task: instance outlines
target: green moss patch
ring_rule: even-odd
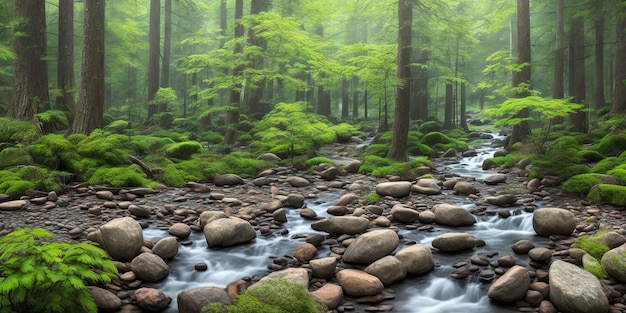
[[[197,141],[184,141],[182,142],[177,142],[169,145],[165,148],[165,152],[168,157],[182,159],[190,159],[193,154],[199,153],[204,150],[203,146]]]
[[[574,193],[582,193],[586,194],[596,185],[603,183],[614,184],[618,183],[617,179],[611,176],[602,174],[594,173],[588,173],[584,174],[579,174],[572,177],[563,183],[563,190]]]
[[[459,151],[464,151],[468,149],[467,143],[449,137],[444,134],[440,132],[431,132],[424,135],[421,140],[421,143],[430,147],[435,150],[442,151],[448,150],[453,148]]]
[[[616,156],[623,152],[626,147],[626,134],[623,133],[619,134],[610,134],[602,138],[599,143],[594,148],[600,153],[606,156]]]
[[[593,186],[590,191],[587,197],[589,199],[596,202],[605,202],[613,205],[622,207],[626,206],[626,186],[615,185],[607,184],[601,184]]]
[[[90,185],[107,185],[115,187],[142,187],[155,188],[159,185],[157,183],[148,179],[145,173],[136,165],[130,165],[132,166],[124,167],[101,168],[96,171],[89,180]]]

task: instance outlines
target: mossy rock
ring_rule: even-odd
[[[348,143],[357,129],[354,126],[347,123],[340,123],[329,128],[334,132],[336,139],[337,143]]]
[[[463,129],[459,128],[454,128],[456,129],[449,130],[445,132],[447,136],[457,139],[464,138],[468,137],[467,136],[467,134]]]
[[[238,123],[237,128],[238,131],[247,132],[251,131],[254,127],[254,126],[250,121],[246,120],[243,120]]]
[[[190,132],[195,132],[199,131],[202,127],[201,123],[197,121],[187,118],[175,118],[172,122],[173,127],[179,130]]]
[[[165,153],[170,157],[181,159],[190,159],[193,154],[199,153],[204,150],[203,146],[197,141],[182,141],[184,142],[179,142],[168,145],[165,149]]]
[[[586,173],[584,174],[580,174],[573,176],[563,183],[563,190],[574,193],[582,193],[586,194],[590,191],[593,186],[600,184],[619,184],[620,182],[615,178],[611,176],[603,174],[595,173]]]
[[[124,134],[129,130],[131,126],[130,122],[129,122],[125,120],[116,120],[114,121],[113,121],[103,128],[103,130],[118,134]]]
[[[223,141],[223,136],[213,131],[206,131],[202,133],[201,133],[199,137],[201,141],[206,141],[210,144],[217,144]]]
[[[431,154],[433,150],[432,148],[418,141],[413,141],[415,142],[409,142],[408,145],[407,150],[408,154],[415,156],[426,156],[431,155]]]
[[[614,184],[620,184],[625,185],[626,183],[626,169],[620,168],[615,168],[615,169],[608,171],[607,174],[615,178],[618,182],[619,183],[611,183]]]
[[[591,168],[591,172],[596,173],[602,173],[604,174],[620,165],[624,163],[624,159],[619,158],[615,157],[608,157],[598,162],[595,166]]]
[[[14,144],[27,144],[35,140],[37,136],[37,131],[33,122],[21,121],[9,118],[0,117],[0,142],[4,142]]]
[[[574,243],[572,244],[572,248],[579,248],[583,250],[588,253],[596,259],[601,259],[604,254],[610,250],[608,246],[601,241],[601,236],[607,231],[600,231],[593,235],[585,235],[578,237]]]
[[[390,149],[390,148],[389,144],[384,144],[378,143],[376,144],[370,144],[365,150],[364,154],[367,155],[374,155],[380,157],[385,157],[388,153]]]
[[[167,146],[171,145],[175,143],[171,138],[165,137],[160,137],[141,135],[135,135],[130,138],[129,149],[135,154],[143,155],[152,154],[163,149]]]
[[[328,158],[324,157],[316,157],[308,159],[303,163],[308,167],[317,166],[321,164],[329,164],[334,166],[336,165],[335,162]]]
[[[619,134],[610,134],[602,138],[599,143],[594,148],[600,153],[606,156],[616,156],[623,152],[626,148],[626,134],[623,133]]]
[[[599,184],[592,187],[587,197],[590,200],[596,202],[605,202],[613,205],[622,207],[626,207],[626,186],[606,184]]]
[[[27,149],[17,148],[4,148],[0,153],[0,169],[17,166],[24,165],[31,165],[34,163],[32,158]]]
[[[26,191],[30,189],[34,190],[45,191],[59,190],[58,179],[62,176],[63,172],[57,172],[51,171],[45,168],[34,166],[13,167],[11,170],[0,170],[0,193],[7,194],[15,198],[24,195]]]
[[[47,145],[41,144],[32,144],[28,146],[27,145],[26,149],[32,158],[33,162],[47,167],[51,169],[56,169],[59,165],[59,159],[57,155]],[[0,159],[2,158],[0,155]]]
[[[595,163],[600,161],[604,159],[605,157],[600,153],[594,150],[593,150],[584,149],[577,152],[577,156],[581,158],[583,162],[590,163]]]
[[[90,185],[108,185],[114,187],[140,187],[155,188],[159,185],[157,183],[148,179],[145,173],[136,165],[130,165],[132,166],[124,167],[102,168],[95,171],[95,172],[89,180]]]
[[[418,132],[419,130],[421,133],[440,132],[442,129],[443,124],[437,121],[428,121],[423,123],[418,127]]]
[[[466,143],[449,137],[444,134],[440,132],[431,132],[424,135],[421,140],[421,143],[426,145],[430,147],[434,150],[441,151],[445,151],[449,149],[455,149],[458,151],[464,151],[468,149],[468,147]]]

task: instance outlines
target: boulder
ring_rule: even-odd
[[[159,281],[164,278],[169,274],[169,267],[162,258],[155,254],[144,252],[133,259],[131,263],[131,270],[136,274],[137,278],[147,282],[155,282]]]
[[[423,194],[432,195],[440,194],[442,188],[438,180],[431,178],[423,178],[418,180],[416,184],[412,186],[412,191]]]
[[[191,192],[203,193],[207,193],[211,191],[210,187],[205,184],[201,183],[193,182],[187,182],[185,185],[186,187],[190,189]]]
[[[133,215],[140,218],[148,218],[150,217],[152,213],[152,209],[148,207],[144,206],[140,206],[132,204],[128,207],[129,212]]]
[[[459,195],[464,195],[466,196],[471,194],[475,194],[477,193],[477,189],[476,188],[472,183],[464,181],[459,181],[454,185],[453,189],[453,193]]]
[[[339,171],[336,167],[332,166],[328,168],[319,173],[321,178],[327,181],[330,181],[335,180],[339,173]]]
[[[435,216],[435,223],[443,225],[459,227],[457,226],[469,226],[473,225],[476,221],[475,217],[470,213],[462,207],[443,203],[441,204],[437,204],[432,207],[432,211],[434,212]]]
[[[361,161],[357,160],[354,160],[349,163],[345,165],[345,170],[349,173],[357,173],[363,163]]]
[[[609,302],[601,284],[597,277],[575,265],[561,260],[556,260],[551,263],[549,271],[549,293],[551,302],[555,305],[557,309],[565,313],[607,312],[609,309]]]
[[[551,235],[568,235],[572,233],[576,226],[576,222],[572,213],[568,210],[551,207],[549,208],[542,208],[534,211],[533,218],[533,228],[538,235],[547,237]]]
[[[407,207],[401,204],[396,204],[391,209],[390,213],[395,221],[402,223],[413,223],[419,219],[419,212],[413,209]]]
[[[356,238],[356,239],[345,251],[342,257],[343,261],[348,263],[369,264],[393,252],[399,244],[399,238],[395,231],[388,229],[381,229],[368,232]]]
[[[134,293],[138,306],[144,311],[151,312],[159,312],[167,308],[171,302],[171,298],[166,295],[161,291],[154,288],[147,288],[145,287],[137,289]]]
[[[509,206],[515,204],[517,201],[517,196],[513,194],[501,194],[501,195],[486,197],[484,201],[490,204],[502,207]]]
[[[259,206],[259,210],[265,211],[271,213],[281,208],[282,208],[283,205],[281,201],[277,199],[276,199],[269,202],[261,203]]]
[[[317,254],[318,251],[316,247],[312,244],[304,242],[299,245],[298,246],[294,252],[293,255],[296,260],[301,263],[307,263],[313,259],[314,259]]]
[[[428,272],[433,269],[434,265],[434,259],[431,250],[427,247],[421,244],[417,244],[404,248],[394,255],[403,264],[407,271],[407,274],[412,275],[420,275]]]
[[[521,266],[516,265],[511,268],[503,275],[495,281],[492,284],[488,290],[487,294],[489,298],[497,302],[510,303],[523,299],[530,285],[530,276],[527,269]]]
[[[244,184],[244,180],[239,176],[235,174],[223,174],[215,176],[214,181],[213,181],[216,186],[221,186],[230,185],[228,186],[240,185]]]
[[[626,242],[626,238],[625,236],[614,231],[609,231],[611,232],[607,232],[600,234],[598,238],[597,237],[598,242],[605,244],[610,248],[608,249],[613,249],[622,245]]]
[[[304,178],[297,176],[290,176],[285,180],[293,187],[305,187],[310,185],[310,182]]]
[[[209,223],[204,227],[203,231],[207,243],[209,247],[227,247],[247,242],[256,238],[256,232],[250,223],[242,219],[234,217],[217,219]]]
[[[528,254],[531,260],[538,262],[547,262],[551,260],[552,258],[552,252],[550,249],[543,247],[538,247],[532,249],[528,251]]]
[[[411,189],[412,184],[407,181],[398,181],[396,182],[387,182],[379,183],[376,187],[376,193],[382,196],[390,196],[396,198],[401,198],[410,195]]]
[[[117,295],[110,291],[105,289],[93,286],[86,287],[90,290],[94,300],[99,312],[111,312],[116,311],[120,308],[122,304],[121,299]]]
[[[347,295],[358,297],[363,296],[371,296],[376,295],[384,290],[384,286],[380,280],[375,276],[369,274],[361,270],[353,269],[345,269],[338,272],[336,275],[337,280]]]
[[[24,200],[12,200],[14,201],[1,202],[0,205],[0,211],[14,211],[19,210],[24,207],[28,204],[28,201]]]
[[[608,274],[617,280],[622,283],[626,283],[626,243],[605,253],[601,259],[602,263]]]
[[[168,233],[180,239],[185,239],[189,237],[191,233],[191,227],[184,223],[179,223],[181,222],[173,224],[168,230]]]
[[[308,271],[304,268],[289,268],[287,269],[273,272],[259,280],[259,282],[275,279],[282,279],[300,284],[306,289],[308,289],[309,283],[309,278]],[[249,287],[251,289],[256,288],[257,284],[253,284],[253,285]]]
[[[265,153],[263,154],[258,156],[257,159],[257,160],[270,161],[277,163],[281,161],[281,158],[276,155],[277,154],[271,153]]]
[[[324,257],[326,258],[314,259],[309,261],[309,265],[311,269],[312,273],[314,277],[322,278],[326,279],[330,278],[335,275],[335,271],[337,264],[337,259],[334,257]]]
[[[202,287],[198,288],[195,288],[182,291],[177,296],[178,313],[200,313],[202,308],[207,305],[213,303],[220,303],[224,305],[228,305],[232,304],[231,298],[224,288],[214,287]]]
[[[152,248],[152,252],[160,257],[164,260],[169,260],[174,258],[178,253],[178,241],[176,237],[171,236],[160,239],[155,244]]]
[[[200,215],[200,227],[203,229],[206,225],[215,220],[228,217],[224,212],[218,211],[203,211]]]
[[[298,208],[302,208],[304,205],[304,196],[300,194],[293,193],[288,195],[284,205],[285,207]]]
[[[495,174],[494,174],[488,177],[484,180],[485,184],[490,185],[497,185],[497,184],[506,182],[507,176],[507,175],[499,173]]]
[[[88,235],[88,239],[97,242],[101,248],[105,249],[113,259],[123,261],[131,260],[138,255],[143,243],[143,237],[142,228],[137,221],[130,217],[123,217],[114,219],[101,226],[94,232]]]
[[[512,249],[515,253],[520,254],[524,254],[528,253],[531,249],[535,248],[535,246],[531,241],[527,240],[519,240],[511,246]]]
[[[426,210],[419,213],[419,222],[425,224],[430,224],[435,222],[435,213],[430,210]]]
[[[432,246],[443,252],[454,252],[472,249],[477,246],[483,246],[485,242],[470,235],[466,233],[445,233],[438,236],[432,241]]]
[[[333,217],[325,218],[314,222],[310,225],[314,230],[323,231],[327,232],[332,235],[351,234],[358,234],[362,233],[366,230],[369,225],[369,220],[363,217],[343,216],[338,217]]]
[[[403,263],[398,259],[394,256],[389,255],[375,261],[364,269],[365,272],[372,275],[378,277],[381,282],[386,286],[392,285],[394,283],[402,280],[407,276],[407,271]]]
[[[359,196],[355,193],[350,192],[341,196],[339,200],[335,203],[332,205],[337,206],[346,206],[353,203],[358,201],[359,200]]]
[[[341,286],[334,284],[329,284],[324,285],[318,289],[310,293],[313,298],[318,301],[324,304],[329,310],[333,310],[338,307],[343,299],[343,290]]]

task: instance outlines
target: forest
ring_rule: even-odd
[[[74,0],[0,0],[0,203],[56,192],[62,194],[87,186],[105,186],[112,189],[143,188],[155,191],[190,187],[190,182],[208,184],[229,173],[250,180],[267,170],[279,166],[309,174],[322,164],[345,168],[332,158],[344,156],[361,161],[356,173],[380,179],[414,180],[433,176],[434,163],[476,155],[475,148],[497,136],[504,136],[502,151],[482,163],[482,168],[534,179],[578,199],[621,208],[626,205],[626,0],[441,0],[233,0],[161,0],[139,1]],[[100,279],[111,281],[114,271],[96,249],[92,256],[101,263]],[[367,203],[377,203],[378,195],[368,194]],[[0,265],[8,263],[7,252],[0,255]],[[0,271],[0,286],[9,275]],[[18,290],[0,287],[0,294]]]

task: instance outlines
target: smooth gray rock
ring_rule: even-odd
[[[600,282],[594,275],[573,264],[559,260],[555,260],[551,264],[549,271],[549,279],[550,285],[549,292],[551,301],[558,309],[564,313],[608,312],[609,306],[609,302]]]
[[[511,268],[503,275],[495,281],[492,284],[488,290],[487,294],[489,298],[498,302],[509,303],[523,299],[530,285],[530,276],[527,269],[521,266],[516,265]]]
[[[369,264],[393,252],[397,247],[399,243],[399,238],[395,231],[388,229],[381,229],[368,232],[358,237],[345,251],[342,258],[345,262],[363,264]]]
[[[552,208],[542,208],[533,212],[533,227],[536,233],[541,236],[560,235],[568,235],[572,233],[577,225],[573,214],[569,211],[564,209],[551,207]]]

